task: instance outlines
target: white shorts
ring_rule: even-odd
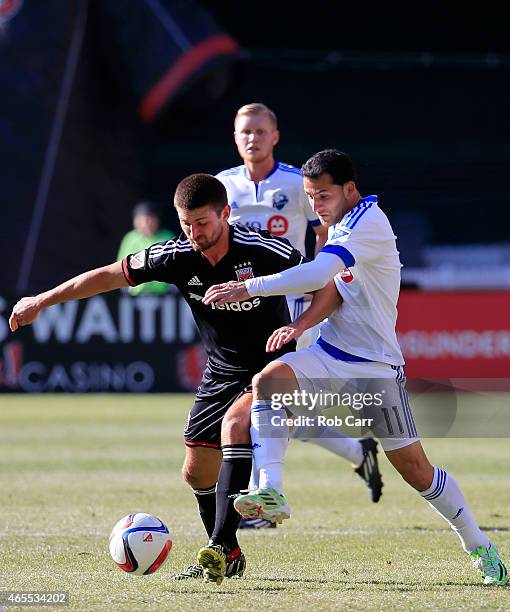
[[[419,440],[405,385],[405,376],[402,366],[393,366],[379,362],[349,362],[336,359],[324,351],[318,344],[314,344],[296,352],[288,353],[277,359],[291,366],[297,379],[300,393],[298,405],[290,405],[289,409],[297,415],[322,415],[322,420],[318,424],[340,426],[343,432],[353,436],[356,431],[369,431],[379,439],[384,450],[389,451],[404,447]],[[339,408],[350,413],[347,417],[335,419],[335,414],[340,414]],[[314,410],[311,410],[313,402],[311,397],[315,398]]]
[[[304,296],[296,297],[292,296],[287,298],[287,302],[292,322],[311,306],[311,300],[305,300]],[[297,340],[297,350],[299,350],[309,346],[318,339],[320,323],[306,330]]]

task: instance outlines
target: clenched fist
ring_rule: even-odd
[[[41,309],[39,305],[36,297],[24,297],[15,304],[9,319],[9,325],[12,332],[16,331],[19,327],[31,324],[37,317]]]

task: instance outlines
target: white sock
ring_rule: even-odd
[[[292,434],[291,438],[297,438],[304,442],[309,442],[319,446],[339,456],[344,458],[354,465],[359,466],[363,459],[363,452],[361,443],[354,439],[333,428],[326,426],[313,426],[311,432],[309,428],[302,426],[296,428]]]
[[[271,423],[271,418],[276,412],[272,407],[272,400],[257,400],[252,403],[251,414],[251,425],[250,432],[252,441],[254,466],[258,474],[258,487],[263,488],[272,487],[282,494],[283,488],[283,472],[284,458],[288,443],[289,430],[288,426],[283,425],[276,427]],[[282,418],[286,417],[284,411],[280,411]]]
[[[248,486],[248,490],[251,491],[255,490],[259,488],[259,476],[258,471],[256,468],[254,460],[253,459],[252,468],[249,484]]]
[[[465,551],[469,553],[479,546],[488,547],[490,542],[478,526],[455,479],[444,470],[434,466],[434,477],[430,488],[420,493],[428,502],[430,506],[444,518],[458,536]]]
[[[269,488],[273,488],[280,493],[283,493],[283,463],[275,463],[267,464],[259,470],[259,489]]]

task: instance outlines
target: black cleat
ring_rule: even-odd
[[[359,467],[354,470],[365,482],[370,492],[371,499],[374,503],[378,502],[382,494],[383,483],[379,469],[377,457],[377,449],[378,443],[372,438],[365,438],[360,440],[363,452],[363,460]]]
[[[192,564],[184,570],[176,575],[172,576],[171,580],[177,581],[189,579],[203,579],[203,570],[201,566],[197,564]]]
[[[226,566],[225,577],[230,578],[241,578],[243,575],[246,568],[246,559],[239,547],[237,547],[229,552],[226,559]]]
[[[238,578],[242,577],[246,568],[246,560],[244,555],[239,548],[233,550],[227,555],[225,577],[230,578]],[[203,567],[196,563],[189,566],[181,572],[171,577],[171,580],[178,581],[190,579],[203,579],[204,576]]]

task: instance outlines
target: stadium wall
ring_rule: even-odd
[[[11,335],[8,328],[8,317],[17,297],[0,297],[0,392],[23,392],[32,393],[55,392],[184,392],[194,390],[200,381],[206,357],[199,340],[196,327],[186,302],[175,292],[162,296],[130,296],[122,291],[112,294],[56,306],[42,312],[33,325]],[[510,380],[510,292],[429,292],[403,291],[399,303],[398,333],[407,363],[407,376],[410,381],[456,379],[455,387],[470,386],[488,388],[505,388],[505,382]]]

